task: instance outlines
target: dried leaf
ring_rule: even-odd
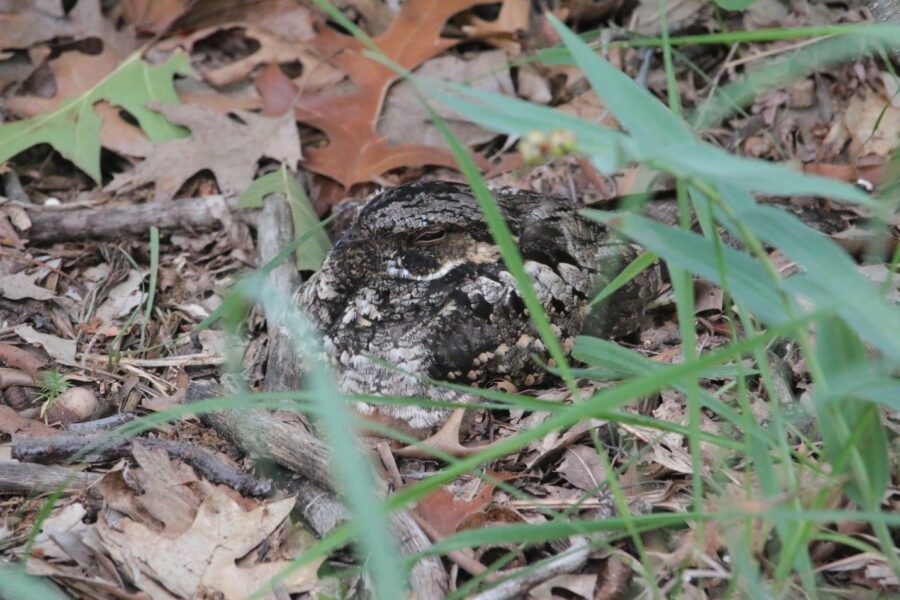
[[[20,436],[35,437],[56,435],[59,431],[50,427],[40,421],[32,419],[27,419],[21,416],[14,410],[8,406],[0,405],[0,432],[13,436]]]
[[[67,60],[57,64],[64,82],[69,82],[64,89],[66,93],[87,87],[82,94],[68,99],[59,95],[43,108],[52,109],[25,120],[0,125],[0,163],[37,144],[47,143],[97,181],[100,182],[101,127],[104,119],[95,110],[94,104],[104,100],[125,110],[133,116],[150,139],[160,141],[184,135],[181,129],[171,124],[161,115],[145,106],[149,99],[159,99],[171,102],[179,101],[172,83],[175,73],[189,73],[187,58],[184,54],[176,54],[163,64],[152,66],[142,60],[136,52],[109,73],[97,80],[94,74],[82,76],[78,61],[91,59],[76,59],[79,54],[70,52]],[[105,52],[94,59],[103,62],[105,68],[112,64],[114,57]],[[29,97],[16,104],[24,111],[22,103],[35,102]]]
[[[230,21],[224,24],[199,30],[187,38],[170,42],[161,47],[182,47],[191,52],[197,43],[217,33],[228,30],[240,29],[243,36],[254,41],[259,48],[247,56],[224,65],[207,70],[200,70],[203,79],[216,86],[230,85],[246,78],[260,65],[275,65],[297,62],[302,65],[302,72],[295,82],[302,89],[315,90],[332,85],[343,79],[343,75],[314,52],[307,43],[317,36],[310,12],[304,7],[296,5],[281,16],[262,23],[247,21]]]
[[[197,510],[204,497],[204,492],[211,488],[207,483],[199,484],[200,480],[191,467],[170,459],[165,451],[147,449],[139,441],[132,444],[133,455],[140,468],[129,473],[130,479],[142,493],[137,494],[123,481],[114,481],[107,485],[106,478],[101,483],[104,499],[123,513],[136,520],[149,524],[155,521],[163,524],[163,534],[169,537],[180,535],[188,530],[196,517]]]
[[[142,292],[143,275],[133,269],[128,272],[127,278],[110,289],[106,299],[97,310],[94,315],[103,324],[109,323],[119,318],[127,316],[144,301],[145,296]]]
[[[817,567],[817,571],[828,573],[847,573],[864,571],[865,577],[873,581],[875,586],[888,588],[900,585],[897,575],[886,562],[881,555],[873,552],[862,552],[843,557]]]
[[[900,304],[900,274],[891,272],[884,264],[872,264],[870,265],[861,265],[856,268],[869,280],[887,290],[887,298],[896,304]],[[890,282],[886,284],[887,279],[890,278]]]
[[[457,500],[451,491],[444,488],[436,490],[421,500],[417,506],[418,513],[442,536],[450,535],[456,532],[460,524],[469,517],[481,511],[490,503],[493,496],[494,486],[489,484],[482,488],[472,500]]]
[[[208,32],[227,27],[240,27],[248,24],[259,27],[288,41],[301,42],[314,37],[315,32],[311,22],[312,16],[307,6],[294,0],[259,0],[223,3],[219,0],[198,0],[190,12],[178,24],[188,26],[194,31],[204,30]]]
[[[20,231],[25,232],[31,228],[32,223],[26,210],[21,206],[10,203],[0,206],[0,217],[7,219],[14,227]]]
[[[601,584],[595,588],[593,600],[616,600],[624,596],[633,578],[633,572],[621,558],[614,556],[610,556],[607,560],[603,568],[601,575]]]
[[[123,19],[141,31],[156,34],[166,31],[185,11],[193,3],[189,0],[123,0],[121,3]]]
[[[362,56],[363,46],[353,38],[325,28],[311,44],[323,55],[332,57],[331,63],[344,72],[355,86],[352,92],[342,95],[324,93],[314,96],[301,97],[295,109],[296,118],[323,131],[330,141],[326,147],[308,150],[307,167],[340,183],[345,187],[371,180],[390,170],[406,166],[436,165],[454,167],[456,163],[449,153],[440,149],[414,144],[392,145],[376,129],[388,88],[399,78],[391,68]],[[373,39],[387,58],[411,70],[463,40],[441,37],[441,31],[449,17],[486,0],[409,0],[386,31]]]
[[[708,311],[721,312],[723,308],[723,290],[719,287],[700,279],[695,286],[696,290],[695,313],[698,314]]]
[[[743,12],[743,22],[746,30],[755,30],[764,28],[777,27],[781,26],[789,16],[789,11],[787,7],[777,0],[756,0]]]
[[[46,63],[53,79],[55,93],[52,97],[30,96],[13,96],[7,100],[7,107],[19,117],[32,117],[56,110],[67,100],[86,93],[98,84],[110,73],[114,71],[121,59],[111,51],[104,51],[98,54],[88,54],[76,51],[69,51]]]
[[[75,359],[76,343],[74,340],[67,340],[54,335],[37,332],[34,328],[26,325],[21,325],[13,329],[15,333],[26,342],[42,346],[49,355],[58,362],[70,366],[79,366]]]
[[[670,33],[683,30],[700,21],[704,14],[711,14],[715,4],[698,0],[673,0],[665,3],[666,11],[666,21]],[[659,35],[661,31],[660,6],[658,0],[640,0],[632,16],[631,26],[633,30],[645,35],[654,36]]]
[[[62,535],[74,535],[81,538],[90,526],[84,523],[87,511],[83,504],[76,502],[61,508],[48,517],[42,525],[41,530],[35,538],[33,549],[40,557],[47,559],[69,559],[69,554],[57,544],[54,538],[58,538]]]
[[[134,587],[130,596],[165,599],[204,597],[248,598],[270,579],[290,566],[289,558],[304,549],[285,537],[280,529],[294,504],[294,498],[263,504],[245,499],[229,488],[219,487],[197,477],[192,469],[180,462],[170,460],[164,450],[149,450],[136,441],[131,449],[139,467],[128,469],[128,478],[121,467],[106,474],[95,488],[103,496],[104,506],[95,523],[84,521],[84,508],[78,504],[56,511],[48,518],[37,540],[35,559],[50,558],[53,565],[30,560],[36,574],[63,577],[70,588],[85,592],[78,597],[121,597],[123,572]],[[289,575],[275,590],[258,597],[277,598],[314,589],[319,563],[314,562]],[[270,555],[287,559],[260,562]]]
[[[0,342],[0,360],[8,367],[20,369],[24,371],[35,380],[37,380],[39,370],[46,366],[46,361],[27,350],[5,342]]]
[[[227,94],[221,93],[213,86],[199,79],[189,78],[184,78],[175,82],[179,97],[184,104],[199,104],[222,114],[227,114],[236,110],[258,110],[262,105],[262,100],[251,82],[244,82],[229,87]]]
[[[569,102],[559,107],[561,111],[578,117],[594,123],[604,125],[610,127],[618,127],[618,124],[610,111],[594,90],[590,89],[576,96]]]
[[[262,113],[267,116],[280,116],[289,110],[298,96],[299,89],[290,78],[285,75],[277,65],[273,63],[266,67],[260,75],[254,80],[254,84],[263,101],[263,108]]]
[[[851,99],[844,115],[844,123],[851,137],[851,142],[848,150],[852,159],[857,160],[865,155],[889,156],[900,142],[900,108],[896,107],[878,94],[855,94]]]
[[[482,51],[469,60],[455,56],[444,56],[429,60],[415,71],[416,75],[423,78],[433,78],[451,82],[468,83],[475,89],[511,95],[515,93],[507,66],[507,58],[504,51]],[[432,123],[427,112],[415,96],[413,83],[403,81],[392,87],[388,95],[382,115],[378,123],[377,132],[387,137],[388,141],[393,144],[414,143],[437,147],[444,145],[443,136]],[[486,130],[475,124],[466,121],[457,113],[436,103],[434,108],[450,125],[455,134],[467,145],[483,143],[495,138],[497,133]]]
[[[114,527],[103,518],[97,522],[97,532],[114,557],[122,559],[127,555],[130,563],[150,578],[156,579],[168,589],[184,598],[192,598],[197,590],[204,589],[209,595],[218,594],[227,599],[245,598],[258,591],[263,583],[285,570],[291,564],[288,560],[259,563],[250,566],[238,566],[235,562],[245,556],[276,530],[288,516],[294,505],[294,498],[289,498],[261,505],[247,512],[233,498],[214,487],[200,505],[189,528],[175,537],[165,537],[143,524],[126,517],[118,520]],[[287,593],[300,593],[315,588],[318,565],[314,562],[294,570],[280,585]],[[266,594],[261,597],[272,598],[273,594]]]
[[[566,449],[564,459],[557,470],[560,475],[573,485],[580,489],[594,493],[599,493],[601,485],[605,480],[602,464],[596,450],[590,446],[576,445]]]
[[[30,274],[22,272],[12,274],[0,274],[0,296],[10,300],[20,300],[26,298],[38,300],[48,300],[53,298],[57,295],[52,291],[44,287],[35,284],[35,279],[40,273]]]
[[[531,2],[527,0],[504,0],[496,20],[489,21],[473,16],[469,19],[469,24],[463,27],[464,31],[473,38],[481,39],[507,51],[514,55],[520,53],[521,45],[518,40],[521,34],[528,31],[531,11]]]
[[[533,65],[527,64],[523,64],[518,66],[517,80],[519,96],[531,102],[539,104],[549,104],[553,99],[552,91],[548,81]]]
[[[60,0],[50,0],[39,2],[32,0],[9,0],[0,6],[0,49],[27,48],[41,42],[57,38],[68,38],[76,40],[91,38],[102,40],[104,47],[111,49],[123,56],[129,53],[139,45],[132,32],[119,29],[103,15],[100,0],[80,0],[66,13]]]
[[[156,183],[155,196],[156,201],[170,200],[186,180],[202,170],[210,169],[214,174],[222,194],[240,193],[252,183],[258,160],[265,156],[295,166],[301,158],[299,135],[290,115],[278,118],[270,118],[243,111],[234,112],[240,121],[198,105],[169,105],[152,102],[148,104],[174,122],[186,126],[191,132],[191,137],[162,143],[147,158],[131,171],[119,174],[105,188],[110,191],[123,192],[150,183]]]
[[[561,589],[566,591],[566,597],[571,598],[584,598],[588,599],[593,598],[598,577],[597,574],[587,574],[583,575],[569,574],[558,575],[535,587],[529,591],[529,598],[536,600],[556,600],[562,596],[554,591],[556,589]]]

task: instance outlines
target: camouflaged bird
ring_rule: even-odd
[[[464,402],[466,394],[427,382],[423,379],[487,386],[506,380],[521,389],[540,383],[549,376],[539,363],[548,361],[547,351],[534,330],[514,280],[505,265],[469,186],[446,182],[417,182],[390,189],[374,196],[359,211],[352,224],[328,255],[322,267],[299,292],[300,303],[323,336],[325,349],[337,372],[340,387],[345,393],[384,396],[414,397]],[[576,334],[583,333],[609,337],[635,330],[646,301],[655,295],[659,281],[653,271],[646,272],[588,311],[589,300],[638,254],[636,248],[611,236],[605,227],[578,215],[580,205],[564,198],[513,189],[492,190],[513,235],[538,296],[565,351],[570,351]],[[451,411],[403,405],[379,405],[376,412],[420,430],[440,424]],[[361,412],[371,415],[377,408],[361,403]]]

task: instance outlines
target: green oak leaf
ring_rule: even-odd
[[[308,233],[312,237],[305,244],[297,249],[297,265],[299,270],[318,270],[331,247],[331,243],[327,235],[320,225],[318,217],[303,188],[290,173],[284,163],[281,169],[267,174],[255,180],[242,194],[238,203],[239,207],[252,208],[261,207],[266,196],[276,193],[284,194],[291,209],[294,229],[294,237],[298,238]]]
[[[185,136],[186,131],[145,106],[148,101],[155,100],[178,104],[179,100],[173,82],[175,74],[192,74],[187,55],[182,52],[175,53],[166,62],[159,65],[150,65],[136,52],[129,56],[112,72],[84,94],[66,101],[54,110],[23,120],[0,125],[0,163],[35,145],[47,143],[99,183],[101,178],[100,161],[102,119],[94,110],[94,103],[105,101],[128,112],[152,141],[162,141]]]

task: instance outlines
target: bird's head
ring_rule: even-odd
[[[492,240],[479,208],[468,187],[450,182],[430,182],[409,184],[388,190],[375,197],[361,209],[353,225],[335,245],[334,254],[356,256],[372,267],[377,276],[415,282],[432,282],[440,280],[462,265],[492,263],[500,260],[498,250]]]

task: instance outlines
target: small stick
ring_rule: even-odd
[[[583,567],[587,562],[590,549],[590,545],[584,537],[574,537],[572,541],[572,547],[564,553],[548,561],[536,569],[506,581],[493,588],[472,597],[472,600],[503,600],[525,597],[528,591],[540,584],[558,575],[575,572]]]
[[[29,463],[0,462],[0,495],[27,495],[47,493],[54,491],[65,483],[67,491],[78,492],[89,488],[101,478],[103,474],[82,472],[75,469],[57,466],[52,466]]]
[[[447,555],[455,564],[469,573],[476,576],[486,571],[488,568],[475,558],[469,549],[464,550],[450,551]],[[412,514],[417,523],[433,542],[438,541],[444,537],[427,521],[419,515],[413,512]],[[486,577],[486,581],[490,582],[494,581],[498,578],[496,574],[491,574]]]
[[[120,412],[110,416],[94,420],[77,423],[71,423],[66,426],[66,430],[75,433],[85,433],[99,431],[109,430],[131,421],[140,416],[136,413],[130,412]]]
[[[32,226],[25,233],[31,243],[46,243],[84,239],[119,239],[132,236],[146,236],[153,225],[163,231],[178,230],[207,230],[215,228],[225,214],[250,222],[255,222],[255,217],[250,210],[237,210],[237,198],[212,195],[165,202],[153,202],[142,204],[106,205],[93,208],[39,207],[35,205],[22,205],[27,209]]]
[[[149,439],[134,439],[133,443],[137,443],[149,448],[160,448],[166,451],[170,457],[180,459],[191,465],[204,477],[213,483],[224,483],[244,495],[258,497],[270,495],[271,489],[271,482],[253,477],[228,464],[202,449],[194,445],[163,440]],[[89,446],[98,442],[100,436],[64,434],[51,437],[14,438],[11,453],[13,458],[23,462],[46,463],[67,460]],[[102,441],[92,453],[82,458],[86,462],[95,462],[129,457],[132,453],[132,443],[127,440],[104,444]]]

